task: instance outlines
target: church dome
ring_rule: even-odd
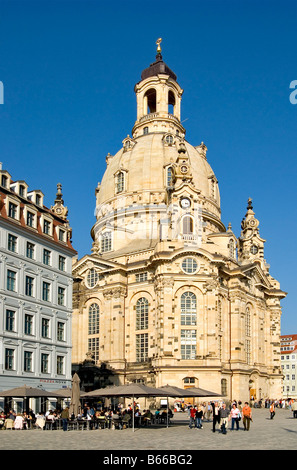
[[[124,146],[113,156],[107,157],[108,165],[101,182],[100,191],[98,197],[98,204],[106,204],[116,196],[115,189],[115,178],[119,171],[125,172],[126,182],[125,190],[120,194],[126,194],[135,192],[158,191],[165,194],[167,188],[166,169],[175,163],[178,157],[178,149],[181,139],[168,132],[153,132],[148,134],[132,139],[129,148],[129,138],[124,142]],[[201,192],[201,196],[205,198],[213,201],[214,206],[213,211],[217,216],[220,203],[219,192],[214,172],[206,159],[206,148],[204,144],[195,147],[186,141],[184,141],[192,174],[192,182],[195,188]],[[173,141],[169,145],[166,140]],[[125,142],[127,146],[125,149]]]
[[[160,236],[158,232],[165,219],[172,228],[172,220],[177,212],[173,205],[183,207],[182,199],[191,209],[189,230],[194,233],[188,236],[196,239],[201,238],[201,233],[206,234],[224,232],[225,228],[221,221],[220,198],[217,179],[206,157],[207,148],[203,142],[195,147],[185,140],[185,130],[181,123],[181,98],[183,91],[176,80],[176,76],[163,61],[159,52],[154,63],[142,72],[141,81],[135,85],[137,104],[137,117],[132,130],[132,136],[128,136],[123,140],[121,149],[113,156],[108,154],[106,158],[107,167],[101,182],[96,191],[96,222],[92,230],[92,236],[94,240],[117,230],[123,233],[140,234],[148,239],[154,238],[158,240]],[[150,220],[158,221],[159,227],[153,234],[147,232],[143,235],[144,226],[149,224],[147,214],[150,209]],[[125,241],[121,241],[115,244],[125,250]],[[182,237],[181,233],[169,236],[172,239]],[[137,220],[143,222],[143,227],[136,227]],[[182,224],[180,215],[176,223]],[[111,244],[107,240],[107,245],[110,250]],[[138,213],[134,214],[136,205]],[[122,212],[119,216],[119,206]],[[124,221],[123,210],[126,216]]]

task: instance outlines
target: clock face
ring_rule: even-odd
[[[188,171],[188,167],[186,165],[182,165],[181,167],[181,171],[182,173],[186,173]]]
[[[182,208],[186,208],[190,207],[190,203],[191,204],[189,199],[187,198],[182,198],[180,202],[180,204]]]

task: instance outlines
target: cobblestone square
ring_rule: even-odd
[[[102,456],[109,455],[114,451],[118,451],[116,455],[129,452],[142,451],[144,456],[151,451],[169,451],[169,455],[175,452],[183,452],[203,450],[297,450],[297,419],[294,419],[291,411],[286,409],[276,409],[276,415],[272,421],[268,409],[253,409],[253,420],[249,431],[244,431],[241,421],[239,431],[228,429],[226,436],[219,432],[218,425],[216,432],[212,433],[212,422],[203,421],[203,429],[189,429],[189,421],[186,413],[175,413],[172,423],[169,427],[163,426],[155,426],[143,428],[117,430],[108,429],[84,431],[73,430],[65,432],[61,430],[6,430],[0,431],[0,450],[31,450],[35,451],[52,450],[102,450]]]

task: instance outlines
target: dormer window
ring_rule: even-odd
[[[7,176],[3,175],[1,177],[1,185],[5,188],[7,188],[7,183],[8,179]]]

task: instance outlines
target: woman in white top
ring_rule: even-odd
[[[237,407],[236,404],[233,404],[231,410],[230,414],[232,422],[231,426],[231,430],[234,430],[234,424],[236,424],[236,430],[239,430],[240,411]]]

